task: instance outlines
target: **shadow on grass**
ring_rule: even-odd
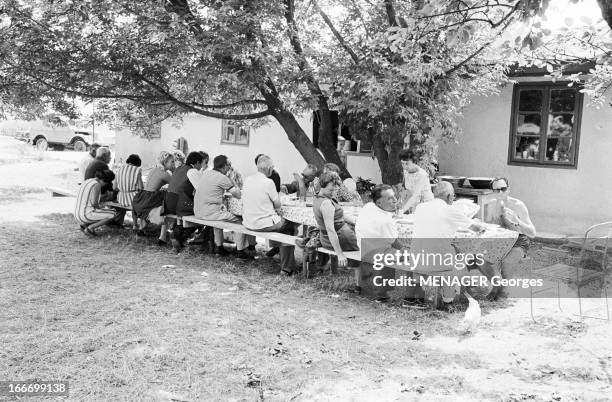
[[[450,354],[420,342],[433,336],[454,336],[461,315],[388,307],[338,291],[351,275],[306,280],[299,277],[281,278],[273,274],[278,268],[277,260],[263,259],[245,263],[188,250],[178,255],[156,245],[156,237],[137,238],[130,230],[104,228],[96,239],[82,235],[70,214],[44,215],[46,224],[5,225],[8,235],[0,238],[6,264],[0,271],[0,323],[6,348],[1,353],[8,378],[58,378],[71,380],[71,397],[76,400],[127,400],[154,399],[165,392],[186,396],[191,400],[265,398],[288,401],[297,395],[329,391],[358,392],[380,388],[381,395],[404,397],[470,395],[476,399],[500,399],[504,393],[483,395],[468,382],[469,370],[487,369],[487,364],[470,352],[457,350]]]
[[[161,247],[157,245],[157,237],[159,233],[159,226],[149,225],[146,231],[147,237],[137,237],[132,230],[109,227],[100,228],[98,238],[89,238],[81,233],[71,214],[61,214],[55,213],[41,216],[46,221],[55,223],[66,231],[71,232],[82,242],[86,242],[99,248],[101,254],[110,257],[104,250],[129,250],[132,254],[131,258],[125,261],[126,266],[130,261],[138,266],[141,262],[137,258],[158,260],[160,255],[164,256],[165,265],[188,267],[205,275],[213,272],[234,275],[248,281],[261,281],[261,285],[289,291],[296,290],[310,293],[315,292],[324,297],[335,299],[350,300],[358,305],[367,304],[374,309],[395,314],[407,320],[436,318],[440,319],[461,315],[431,310],[417,310],[400,308],[402,302],[398,300],[383,304],[377,303],[370,299],[353,294],[350,290],[354,284],[354,275],[352,270],[342,270],[337,274],[333,275],[328,271],[314,278],[308,279],[298,273],[288,278],[281,278],[277,275],[280,271],[279,259],[273,258],[266,258],[260,251],[258,259],[245,262],[228,257],[222,258],[202,252],[198,246],[185,248],[180,254],[175,254],[169,246]],[[467,305],[460,302],[458,312],[461,313]]]

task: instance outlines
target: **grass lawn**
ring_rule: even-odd
[[[465,337],[456,330],[463,314],[412,310],[376,303],[342,291],[350,282],[350,275],[311,279],[277,277],[278,261],[264,258],[246,264],[189,250],[178,255],[156,246],[156,237],[137,238],[127,230],[104,229],[98,239],[83,236],[70,214],[42,211],[39,206],[47,196],[24,186],[20,192],[2,184],[0,207],[7,211],[26,210],[37,219],[22,220],[20,215],[1,215],[0,224],[0,380],[69,380],[71,400],[178,400],[424,400],[564,401],[569,400],[609,400],[612,393],[612,352],[609,322],[590,320],[580,324],[568,314],[549,314],[550,306],[540,305],[541,321],[530,322],[526,299],[483,304],[483,320],[477,333]]]

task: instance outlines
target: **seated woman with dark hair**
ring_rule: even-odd
[[[114,221],[117,216],[116,211],[103,209],[100,206],[101,189],[105,186],[111,184],[115,178],[114,172],[108,170],[104,170],[95,172],[95,178],[88,179],[83,182],[79,189],[76,200],[74,214],[75,218],[79,224],[82,231],[87,234],[92,236],[96,236],[95,228],[105,225]]]
[[[203,154],[199,152],[190,152],[186,159],[186,163],[175,170],[169,183],[164,202],[164,213],[176,215],[179,217],[193,215],[194,184],[191,178],[195,178],[203,165],[204,159]],[[183,246],[183,226],[173,218],[169,223],[172,243],[174,248],[178,253]]]
[[[334,172],[325,172],[320,176],[319,181],[321,189],[313,201],[313,205],[314,215],[320,231],[320,241],[323,247],[334,251],[337,255],[338,261],[338,265],[343,267],[347,265],[347,259],[344,255],[343,251],[357,251],[359,248],[355,232],[349,224],[354,226],[355,222],[352,218],[344,215],[342,207],[339,204],[333,197],[341,183],[340,176]]]

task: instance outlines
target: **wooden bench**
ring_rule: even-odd
[[[269,240],[275,241],[284,244],[295,245],[295,241],[300,238],[297,236],[289,235],[276,232],[265,232],[249,230],[241,224],[223,221],[212,221],[200,219],[193,216],[187,216],[182,218],[184,222],[187,222],[198,225],[207,226],[219,229],[251,235]],[[361,261],[361,255],[360,251],[353,251],[344,253],[347,258],[352,260]],[[335,251],[322,248],[318,248],[317,251],[331,255],[336,255]],[[305,262],[304,266],[304,275],[308,276],[309,266],[308,262]]]
[[[345,251],[347,252],[343,252],[344,256],[348,259],[357,261],[361,261],[361,251]],[[335,256],[338,255],[332,250],[327,249],[322,247],[321,247],[316,249],[318,250],[316,251],[323,253]]]
[[[127,211],[131,211],[132,209],[131,207],[127,207],[123,205],[116,202],[104,202],[103,205],[106,206],[119,209],[123,209]]]
[[[192,224],[211,227],[224,230],[241,233],[279,242],[283,244],[295,245],[295,241],[300,237],[274,232],[263,232],[250,230],[246,228],[241,224],[223,221],[212,221],[200,219],[194,216],[182,216],[183,222],[187,222]],[[362,262],[361,251],[348,251],[343,253],[347,259]],[[334,251],[319,246],[316,251],[333,256],[338,256]],[[399,267],[391,265],[389,268],[404,270],[415,272],[425,275],[430,275],[431,273],[408,269],[405,267]],[[309,276],[309,264],[306,260],[303,265],[303,275]]]
[[[212,227],[216,228],[255,236],[279,242],[285,244],[295,245],[295,241],[299,237],[275,232],[265,232],[249,230],[241,224],[223,221],[212,221],[200,219],[193,216],[186,216],[181,218],[185,222],[189,222],[193,224]]]
[[[46,189],[51,192],[51,196],[54,197],[76,197],[77,194],[67,189],[65,189],[57,187],[47,187]]]

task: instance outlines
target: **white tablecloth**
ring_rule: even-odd
[[[515,243],[518,236],[517,232],[507,230],[495,225],[488,225],[487,230],[483,233],[479,234],[470,232],[457,232],[453,242],[459,250],[465,253],[484,253],[486,260],[493,263],[498,263],[511,249]],[[294,201],[291,205],[282,205],[281,210],[281,216],[290,221],[301,224],[316,227],[317,225],[312,207],[299,202]],[[413,227],[412,223],[396,222],[396,228],[401,242],[406,248],[410,247],[412,237]],[[236,215],[242,215],[242,204],[240,200],[232,198],[228,202],[228,210]],[[351,215],[357,216],[362,208],[353,206],[343,206],[344,212]],[[408,214],[404,220],[411,220]]]

